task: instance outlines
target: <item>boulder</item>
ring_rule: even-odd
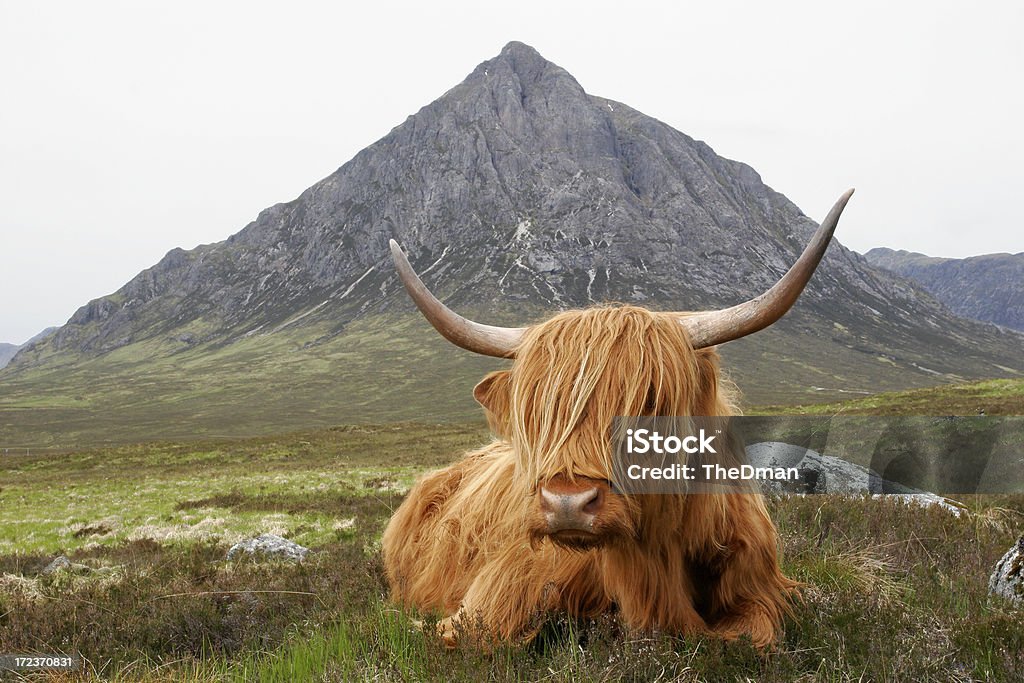
[[[747,462],[755,467],[795,467],[800,475],[797,481],[762,480],[762,489],[767,493],[862,495],[869,492],[876,498],[892,498],[910,504],[918,504],[924,507],[938,506],[957,516],[961,514],[962,508],[955,502],[938,495],[887,481],[869,468],[834,457],[825,455],[801,446],[780,442],[758,442],[746,447]]]
[[[87,574],[92,573],[93,569],[85,565],[71,562],[65,555],[60,555],[48,564],[41,572],[44,575],[50,575],[62,572],[69,572],[77,574]]]
[[[989,582],[989,593],[1007,598],[1019,604],[1024,604],[1024,535],[1004,554],[996,565]]]
[[[275,534],[264,534],[257,537],[240,542],[231,547],[227,554],[227,560],[234,560],[246,555],[254,558],[273,559],[301,562],[309,552],[307,548]]]

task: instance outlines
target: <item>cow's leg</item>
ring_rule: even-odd
[[[800,585],[782,575],[777,558],[777,532],[766,511],[760,496],[733,494],[727,496],[732,518],[737,520],[736,528],[728,545],[728,553],[717,568],[717,577],[710,595],[709,622],[713,631],[721,637],[728,639],[749,635],[756,646],[764,648],[775,641],[780,634],[784,615],[791,609],[791,601]]]
[[[463,598],[458,610],[438,623],[438,633],[448,647],[455,647],[460,639],[465,637],[483,644],[494,639],[507,640],[519,637],[527,632],[529,621],[543,609],[543,590],[532,579],[533,573],[529,546],[524,550],[509,548],[491,559],[476,576]]]
[[[677,548],[648,548],[630,545],[618,547],[609,551],[604,558],[603,580],[611,600],[618,605],[623,622],[629,627],[641,631],[663,629],[682,635],[705,633],[709,629],[695,607],[694,598],[696,594],[689,568]]]
[[[454,647],[462,635],[485,643],[489,641],[530,640],[539,631],[545,612],[565,613],[573,617],[593,617],[607,610],[611,605],[599,578],[595,553],[566,551],[546,544],[534,550],[524,538],[495,554],[476,577],[466,593],[458,612],[438,622],[438,633],[449,647]]]

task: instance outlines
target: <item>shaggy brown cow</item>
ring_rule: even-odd
[[[735,414],[731,393],[719,375],[719,358],[713,346],[756,332],[780,318],[797,299],[823,255],[852,190],[840,198],[795,265],[769,292],[733,308],[703,313],[660,313],[633,306],[598,307],[562,313],[529,328],[506,329],[477,324],[450,311],[427,290],[394,240],[390,244],[401,279],[424,315],[450,341],[473,352],[514,359],[511,369],[489,373],[474,389],[497,440],[420,480],[394,514],[383,537],[383,555],[393,598],[402,605],[442,614],[439,630],[451,646],[458,631],[502,639],[531,638],[544,614],[556,611],[579,617],[595,616],[615,607],[626,626],[643,630],[662,629],[682,634],[709,633],[729,639],[746,634],[761,648],[776,640],[797,585],[782,574],[777,561],[777,533],[759,493],[668,495],[622,495],[611,492],[611,427],[614,416],[680,415],[717,416]]]

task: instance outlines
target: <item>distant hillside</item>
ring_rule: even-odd
[[[872,264],[914,280],[957,314],[974,319],[994,323],[1018,330],[1024,330],[1024,252],[1013,254],[1004,253],[990,254],[960,259],[930,257],[923,254],[885,248],[874,248],[864,256]]]
[[[501,362],[460,351],[439,338],[413,307],[394,274],[387,240],[398,239],[430,288],[460,312],[488,323],[522,324],[564,309],[617,300],[664,310],[700,310],[731,305],[761,294],[794,263],[822,216],[809,217],[746,164],[720,157],[710,146],[619,102],[588,94],[572,75],[522,43],[511,43],[456,85],[291,202],[267,208],[249,225],[223,242],[171,252],[114,293],[83,305],[54,336],[21,352],[0,374],[0,442],[60,443],[260,434],[348,422],[460,419],[480,415],[470,393],[475,380]],[[1018,377],[1024,374],[1024,335],[957,317],[911,282],[876,267],[835,241],[794,309],[772,329],[722,347],[729,374],[753,403],[839,399],[851,392],[874,392],[986,377]]]
[[[22,346],[8,343],[0,343],[0,368],[5,367],[21,347]]]
[[[37,342],[42,340],[59,329],[58,327],[49,327],[33,337],[23,344],[18,345],[7,343],[0,343],[0,368],[5,367],[21,349],[26,348]]]

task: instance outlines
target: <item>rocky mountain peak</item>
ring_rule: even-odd
[[[816,224],[747,165],[718,156],[711,147],[619,102],[589,95],[571,75],[523,43],[512,42],[453,87],[292,201],[272,206],[228,240],[187,251],[176,249],[112,294],[84,305],[53,337],[20,353],[6,374],[28,367],[123,355],[199,355],[289,339],[304,353],[344,341],[352,326],[386,316],[419,320],[394,274],[387,245],[390,238],[400,241],[428,285],[447,303],[486,322],[521,323],[556,310],[615,300],[671,310],[697,310],[737,303],[762,293],[793,264]],[[830,351],[820,354],[823,363],[839,358],[849,385],[858,370],[870,374],[883,362],[902,369],[885,373],[887,383],[903,376],[910,382],[944,373],[989,376],[1016,371],[1020,340],[959,319],[908,281],[872,266],[865,259],[834,242],[798,305],[772,332],[803,343],[812,328]],[[730,345],[773,369],[779,360],[763,360],[768,351],[753,341]],[[832,369],[807,370],[806,381],[836,382]],[[813,365],[804,357],[795,368]]]
[[[544,98],[546,94],[554,94],[557,99],[568,97],[586,98],[586,94],[582,87],[569,72],[546,59],[532,47],[516,40],[507,44],[497,56],[478,65],[463,82],[461,86],[482,87],[492,93],[510,89],[520,95],[524,101],[537,97]]]
[[[551,83],[554,79],[563,79],[575,84],[582,91],[575,79],[565,70],[544,58],[535,48],[519,41],[511,41],[505,45],[497,56],[480,64],[473,73],[478,73],[482,70],[486,72],[491,71],[500,76],[508,72],[515,75],[517,79],[527,87],[540,82],[546,76]]]

